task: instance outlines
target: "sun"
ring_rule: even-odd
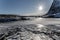
[[[39,6],[38,10],[41,10],[39,11],[43,10],[43,7],[42,6]]]

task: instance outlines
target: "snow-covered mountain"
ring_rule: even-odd
[[[54,0],[49,11],[48,12],[44,17],[46,17],[53,18],[51,17],[56,18],[60,18],[60,0]]]

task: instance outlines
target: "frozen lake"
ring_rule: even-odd
[[[36,18],[36,19],[24,21],[19,21],[13,22],[9,23],[11,22],[7,23],[1,23],[0,25],[7,26],[19,25],[24,24],[40,24],[44,25],[55,24],[53,25],[57,24],[55,25],[60,24],[60,18]]]
[[[7,33],[8,35],[12,35],[12,34],[15,36],[14,34],[16,34],[17,32],[21,33],[19,35],[23,36],[21,37],[21,40],[23,38],[23,40],[37,40],[38,39],[38,40],[59,40],[60,39],[60,19],[59,18],[37,18],[32,20],[27,20],[27,21],[16,21],[16,22],[10,22],[10,23],[2,23],[0,24],[0,34],[3,33],[6,35]],[[10,38],[12,40],[12,38],[16,38],[12,36]],[[7,37],[9,39],[9,36]],[[8,34],[9,32],[10,34]],[[13,33],[11,34],[11,33]],[[19,29],[19,30],[18,30]],[[18,31],[17,30],[18,30]],[[11,32],[11,33],[10,32]],[[17,36],[17,35],[16,35]]]
[[[39,18],[35,19],[33,23],[43,24],[44,25],[55,24],[60,24],[60,18]]]

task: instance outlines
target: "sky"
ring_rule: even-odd
[[[39,14],[44,15],[42,14],[48,12],[49,9],[53,1],[54,0],[0,0],[0,14],[12,14],[25,15],[39,15],[37,14],[41,15]],[[38,10],[41,9],[43,10]]]

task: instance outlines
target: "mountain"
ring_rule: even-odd
[[[47,14],[46,14],[42,17],[51,18],[60,18],[60,1],[58,0],[53,0],[53,2],[50,9]]]

